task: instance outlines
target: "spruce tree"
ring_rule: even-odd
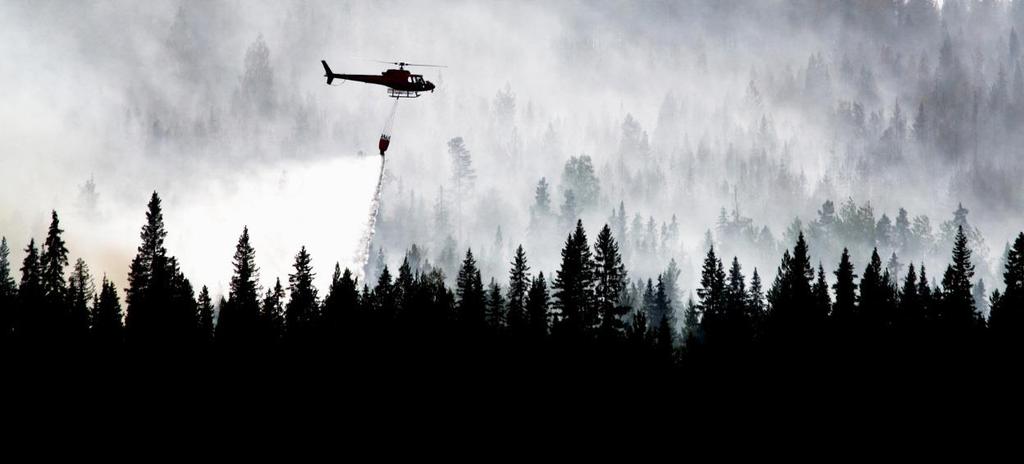
[[[458,319],[464,328],[472,332],[480,331],[485,325],[486,319],[485,314],[486,299],[480,273],[471,250],[468,249],[458,274],[456,284],[456,293],[458,297]]]
[[[233,260],[233,266],[234,272],[230,282],[227,306],[221,309],[216,330],[216,335],[218,342],[230,345],[251,344],[259,338],[259,300],[258,269],[255,263],[255,252],[251,244],[247,227],[244,227],[237,244]]]
[[[668,296],[663,276],[659,275],[655,288],[653,304],[652,319],[658,321],[667,320],[670,326],[674,326],[675,322],[675,317],[672,311],[671,301]]]
[[[340,264],[336,262],[329,287],[326,295],[323,300],[322,307],[322,313],[328,338],[334,338],[338,337],[342,323],[341,321],[343,313],[341,281],[342,276],[340,266]]]
[[[765,305],[763,287],[762,282],[757,269],[755,268],[752,273],[751,282],[747,297],[748,320],[750,321],[755,332],[755,336],[765,316]]]
[[[199,294],[197,302],[197,313],[196,318],[197,322],[197,341],[208,344],[213,341],[214,331],[214,306],[208,288],[204,284]]]
[[[285,309],[285,335],[293,343],[304,344],[312,342],[313,333],[318,314],[319,303],[317,290],[313,284],[314,273],[311,264],[311,258],[304,245],[296,255],[293,266],[294,272],[289,275],[289,300]]]
[[[817,278],[812,288],[812,293],[814,301],[813,307],[815,314],[815,319],[824,320],[830,315],[832,303],[828,284],[826,280],[825,273],[823,266],[819,263]]]
[[[971,280],[974,275],[974,266],[971,261],[971,252],[967,244],[967,238],[963,230],[963,226],[959,226],[955,237],[951,263],[944,274],[942,281],[941,311],[940,316],[945,328],[955,331],[966,330],[977,325],[980,320],[980,316],[977,312],[973,297]]]
[[[285,293],[279,278],[275,282],[274,286],[268,290],[262,302],[260,310],[260,316],[261,342],[271,344],[278,342],[284,336],[284,305]]]
[[[928,280],[925,265],[922,263],[920,267],[920,272],[918,280],[917,291],[921,311],[925,322],[936,322],[939,320],[938,307],[935,296],[937,294],[932,289]]]
[[[684,312],[683,330],[684,332],[683,337],[685,346],[689,349],[695,348],[703,340],[703,333],[700,318],[700,309],[698,304],[690,297],[687,302]],[[756,276],[756,270],[754,275]]]
[[[12,274],[9,258],[10,251],[5,237],[0,237],[0,344],[13,336],[14,325],[16,318],[17,286]]]
[[[889,295],[889,284],[884,276],[880,256],[875,248],[868,264],[863,272],[860,287],[861,291],[859,300],[860,306],[861,321],[868,329],[878,330],[886,327],[890,314],[887,313],[890,304]]]
[[[923,313],[921,305],[921,300],[918,291],[918,286],[916,269],[913,263],[909,263],[908,270],[904,282],[899,292],[897,326],[906,329],[917,327],[923,318]]]
[[[156,258],[164,256],[167,252],[163,245],[167,233],[164,228],[160,197],[154,191],[147,206],[146,221],[140,233],[141,242],[137,253],[132,262],[128,278],[129,286],[126,299],[127,307],[126,323],[128,331],[139,330],[148,330],[149,321],[145,306],[145,290],[152,272],[153,262]]]
[[[650,343],[650,330],[648,322],[647,311],[637,308],[633,310],[633,316],[625,329],[625,337],[628,343],[635,349],[641,350],[646,348]]]
[[[488,286],[486,308],[486,320],[488,327],[494,330],[502,329],[506,323],[506,305],[503,293],[500,285],[492,278]]]
[[[68,264],[68,250],[62,237],[63,231],[59,226],[58,214],[53,210],[47,236],[40,253],[41,278],[44,302],[41,308],[45,330],[56,341],[67,340],[65,337],[71,328],[70,319],[71,311],[68,304],[67,283],[65,279],[65,268]]]
[[[838,267],[834,273],[837,281],[831,286],[835,293],[835,303],[833,306],[832,318],[840,325],[846,325],[850,324],[854,321],[856,314],[857,285],[856,280],[858,276],[854,272],[854,267],[850,259],[848,249],[844,248]]]
[[[796,340],[792,335],[803,337],[816,333],[822,320],[821,315],[814,312],[814,301],[811,290],[811,283],[814,277],[814,273],[810,263],[809,249],[802,232],[799,231],[792,255],[785,251],[779,267],[777,276],[768,294],[769,306],[769,320],[776,331],[780,331],[780,337],[788,343]]]
[[[67,307],[68,313],[66,317],[68,326],[66,336],[71,340],[82,342],[89,337],[90,317],[89,305],[96,297],[94,284],[84,259],[78,258],[69,277]]]
[[[626,286],[626,271],[621,259],[617,242],[612,236],[609,226],[605,225],[600,232],[594,245],[594,278],[595,282],[594,297],[600,319],[600,333],[604,339],[615,339],[621,335],[625,325],[621,318],[630,310],[620,304],[620,297]]]
[[[528,329],[534,338],[539,340],[545,337],[548,333],[549,321],[549,296],[547,286],[547,282],[543,272],[539,272],[537,276],[532,279],[526,302],[526,313]]]
[[[43,331],[47,329],[45,325],[45,318],[41,316],[42,307],[45,301],[42,280],[42,269],[38,249],[33,238],[25,250],[26,254],[20,269],[22,275],[18,291],[18,306],[15,323],[15,336],[26,340],[35,341],[43,336]]]
[[[702,314],[701,320],[704,332],[709,339],[714,339],[720,337],[726,338],[729,331],[726,312],[728,297],[725,279],[725,273],[720,259],[715,255],[714,246],[709,247],[703,263],[700,282],[700,286],[697,290],[699,301],[699,307]]]
[[[599,321],[593,305],[594,297],[594,265],[588,241],[582,225],[582,221],[578,220],[574,232],[569,235],[561,252],[561,264],[553,284],[555,301],[555,306],[558,310],[558,329],[570,338],[586,335]]]
[[[94,342],[100,346],[111,347],[120,345],[123,341],[123,327],[122,322],[123,314],[119,296],[113,283],[104,275],[102,280],[100,293],[94,304],[91,331]]]
[[[509,273],[508,301],[507,320],[509,331],[515,334],[520,333],[525,329],[528,318],[526,313],[527,295],[530,289],[530,279],[529,268],[523,246],[519,245],[516,250]]]
[[[1024,334],[1024,233],[1020,233],[1016,238],[1012,246],[1007,252],[1003,276],[1003,280],[1005,287],[998,300],[993,302],[990,318],[990,325],[995,333],[1001,338],[1020,340]]]

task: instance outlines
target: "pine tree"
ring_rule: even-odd
[[[549,323],[549,296],[547,288],[547,282],[542,271],[537,276],[532,279],[530,289],[527,296],[526,307],[526,312],[528,329],[535,339],[542,339],[547,335]]]
[[[92,326],[91,331],[94,342],[100,346],[111,347],[119,345],[123,342],[123,327],[122,323],[123,313],[118,294],[114,284],[104,275],[101,284],[101,290],[99,296],[96,300],[93,309]]]
[[[0,237],[0,343],[12,338],[16,316],[17,287],[14,279],[12,275],[9,257],[10,251],[5,237]]]
[[[974,303],[971,281],[974,275],[974,266],[971,262],[971,252],[967,244],[967,238],[963,230],[963,226],[958,226],[958,230],[954,240],[954,247],[952,255],[952,262],[947,268],[942,280],[942,298],[940,318],[947,329],[956,331],[968,329],[977,325],[980,319]]]
[[[728,298],[725,280],[726,277],[720,259],[716,257],[713,244],[708,250],[702,268],[700,286],[697,291],[700,302],[699,307],[702,314],[702,325],[707,338],[727,337],[728,331],[726,319],[726,311]]]
[[[527,295],[530,289],[530,281],[529,268],[523,246],[519,245],[516,250],[509,273],[508,300],[507,323],[511,333],[520,333],[525,329],[528,318],[526,313]]]
[[[625,337],[628,343],[635,349],[641,350],[646,349],[650,342],[650,330],[648,326],[648,319],[646,311],[638,308],[633,311],[633,315],[625,330]]]
[[[265,343],[272,344],[280,340],[284,334],[284,303],[285,293],[279,277],[272,288],[268,290],[262,302],[260,313],[261,341]]]
[[[40,314],[45,300],[42,281],[42,269],[38,249],[33,238],[25,250],[26,254],[20,269],[22,275],[18,291],[18,308],[15,323],[15,335],[24,339],[34,341],[38,340],[48,328],[45,324],[45,318]]]
[[[561,253],[562,260],[553,285],[556,300],[555,307],[559,310],[558,315],[559,328],[570,338],[584,335],[599,322],[593,303],[594,276],[593,271],[594,266],[588,241],[581,221],[577,221],[576,229],[567,239]]]
[[[993,304],[990,317],[990,325],[995,333],[1004,339],[1019,340],[1023,338],[1024,330],[1024,233],[1020,233],[1007,253],[1003,278],[1005,289]]]
[[[162,307],[169,298],[171,277],[167,269],[167,252],[163,244],[167,234],[164,225],[160,198],[154,191],[147,206],[146,221],[140,232],[141,243],[131,263],[128,279],[129,286],[126,290],[126,304],[127,308],[125,322],[126,335],[129,340],[138,343],[157,344],[161,333],[166,327],[163,321]]]
[[[412,301],[415,295],[415,280],[407,255],[399,268],[398,276],[395,282],[394,290],[395,292],[395,301],[398,319],[403,321],[411,319],[411,312],[416,310]]]
[[[230,282],[227,306],[222,308],[216,329],[216,337],[218,342],[230,345],[246,345],[251,344],[259,337],[259,300],[258,269],[255,264],[255,251],[251,245],[247,227],[244,227],[237,244],[233,260],[234,272]]]
[[[744,276],[738,258],[734,257],[731,264],[726,287],[726,297],[725,314],[730,328],[738,339],[744,342],[748,340],[751,335],[752,324],[749,318],[750,313],[747,307],[748,297]]]
[[[653,301],[653,310],[651,313],[654,317],[654,319],[660,322],[663,319],[667,320],[671,326],[674,326],[676,320],[672,310],[671,300],[668,296],[663,276],[659,275],[655,289]]]
[[[815,312],[811,283],[814,277],[814,272],[810,265],[809,249],[803,235],[800,231],[791,256],[788,251],[784,252],[775,281],[768,293],[769,309],[767,320],[769,327],[769,333],[775,334],[777,340],[785,344],[793,345],[802,339],[817,335],[823,322],[822,315]]]
[[[663,315],[660,320],[655,331],[655,347],[657,355],[660,361],[664,363],[671,363],[674,345],[675,333],[672,323],[667,315]]]
[[[938,305],[935,300],[936,293],[932,291],[927,277],[925,265],[922,263],[920,267],[920,274],[918,279],[917,294],[919,299],[922,314],[926,322],[934,322],[939,320]]]
[[[458,318],[463,327],[471,332],[477,332],[485,326],[486,319],[485,314],[486,299],[480,273],[471,250],[467,250],[464,260],[457,276],[456,291],[458,298]]]
[[[208,288],[204,285],[200,291],[197,303],[197,314],[196,318],[198,322],[197,327],[197,338],[200,343],[209,343],[213,341],[214,333],[214,308]]]
[[[64,274],[65,268],[68,264],[68,251],[62,237],[63,231],[59,226],[58,214],[53,210],[46,239],[40,253],[41,279],[44,301],[41,309],[46,331],[58,341],[67,335],[71,325],[69,320],[71,312],[68,305],[67,283]]]
[[[760,326],[764,319],[766,311],[762,281],[759,275],[757,268],[755,268],[752,274],[750,287],[748,291],[746,306],[748,310],[748,318],[754,330],[754,336],[756,337],[759,330]]]
[[[312,342],[313,332],[318,316],[319,303],[317,290],[313,284],[314,274],[311,264],[311,257],[303,245],[297,254],[293,265],[294,271],[289,277],[289,300],[285,309],[285,335],[292,343],[303,344]]]
[[[890,299],[890,284],[884,275],[880,257],[875,248],[868,265],[863,272],[860,287],[860,313],[862,317],[862,321],[869,329],[878,330],[885,328],[891,319],[892,315],[890,311],[893,302]]]
[[[814,301],[814,311],[816,319],[824,320],[830,315],[832,302],[828,284],[826,280],[825,273],[822,264],[819,262],[818,274],[817,279],[812,288],[812,293]]]
[[[908,271],[901,289],[899,293],[898,314],[897,321],[898,327],[905,328],[912,328],[917,326],[921,322],[923,315],[921,305],[921,300],[918,291],[917,273],[914,264],[910,263],[908,267]]]
[[[502,291],[501,286],[492,278],[488,286],[486,306],[486,322],[489,328],[493,330],[498,330],[504,327],[506,323],[506,306],[504,297]]]
[[[341,321],[343,313],[341,281],[342,277],[340,264],[336,262],[330,285],[326,295],[323,300],[322,311],[325,327],[329,337],[333,338],[338,336],[342,323]]]
[[[89,336],[90,316],[89,304],[96,298],[95,287],[87,265],[82,258],[78,258],[69,277],[67,307],[68,313],[66,317],[68,326],[67,335],[71,341],[84,342]]]
[[[700,309],[698,305],[692,297],[688,299],[684,313],[683,332],[684,330],[684,343],[687,348],[694,348],[701,342],[703,338],[700,317]],[[755,276],[757,275],[755,270]]]
[[[621,318],[630,310],[620,304],[620,297],[626,286],[626,271],[621,259],[617,242],[612,236],[609,226],[605,225],[600,232],[594,245],[594,277],[595,283],[594,294],[595,302],[600,320],[600,335],[606,339],[616,339],[622,334],[625,325]]]
[[[858,276],[854,272],[854,267],[850,259],[848,249],[844,248],[838,267],[834,273],[837,281],[831,286],[835,293],[835,301],[832,317],[841,325],[847,325],[852,323],[856,316],[857,285],[856,280]]]

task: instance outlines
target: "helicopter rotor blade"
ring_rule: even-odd
[[[445,65],[424,64],[422,64],[404,63],[405,66],[427,67],[446,68],[448,67]]]
[[[374,62],[399,66],[406,67],[404,66],[426,67],[430,67],[447,68],[447,65],[422,64],[409,63],[403,62],[394,62],[379,60],[368,60]]]

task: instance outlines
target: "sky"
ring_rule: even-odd
[[[1012,60],[1005,60],[1008,36],[1020,16],[1010,2],[963,3],[963,10],[934,4],[935,23],[922,24],[918,10],[879,22],[868,2],[618,1],[384,1],[316,2],[159,0],[153,2],[99,1],[81,2],[4,0],[0,6],[0,114],[0,234],[8,238],[17,264],[29,239],[42,240],[53,209],[59,213],[73,259],[85,258],[96,277],[105,274],[123,287],[150,193],[163,197],[169,249],[196,286],[208,285],[215,295],[226,291],[235,241],[245,225],[250,230],[264,287],[287,277],[294,254],[304,245],[312,252],[319,287],[325,289],[334,263],[353,268],[378,172],[376,144],[391,104],[383,88],[352,82],[327,87],[318,61],[325,58],[337,73],[378,73],[389,66],[372,60],[441,64],[447,68],[419,68],[438,91],[399,104],[388,165],[378,247],[394,267],[415,240],[438,261],[445,237],[431,228],[438,199],[461,212],[454,236],[459,248],[483,248],[491,273],[501,279],[512,248],[520,242],[532,245],[536,267],[549,273],[555,268],[562,229],[543,244],[529,237],[534,188],[542,176],[551,182],[553,209],[563,202],[565,163],[573,156],[590,156],[601,184],[601,199],[579,213],[593,236],[621,200],[629,211],[662,223],[677,214],[683,231],[667,256],[631,259],[636,277],[652,276],[669,259],[698,261],[705,231],[714,228],[720,209],[737,207],[756,224],[769,226],[778,240],[795,216],[809,222],[826,196],[838,203],[849,197],[894,217],[899,207],[930,216],[936,229],[962,201],[988,239],[992,270],[1005,241],[1021,227],[1021,189],[1004,180],[1022,172],[1018,146],[1002,129],[973,133],[982,146],[935,161],[925,156],[940,149],[901,148],[901,162],[884,164],[876,151],[879,134],[845,126],[837,115],[844,101],[857,101],[884,126],[899,103],[909,126],[919,102],[930,103],[944,35],[950,35],[973,85],[988,95],[1002,66],[1012,82]],[[473,155],[475,190],[453,200],[449,140],[461,136]],[[762,179],[770,186],[759,191],[737,172],[763,151],[767,163],[793,176],[790,180]],[[828,93],[818,97],[809,91],[810,58],[818,54],[828,72]],[[647,145],[638,149],[624,144],[626,120],[633,120]],[[422,204],[423,215],[395,216],[407,205]],[[81,193],[92,178],[96,197]],[[711,161],[697,162],[704,146]],[[800,89],[787,95],[788,78]],[[753,102],[751,86],[764,95]]]

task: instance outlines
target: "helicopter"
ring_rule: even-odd
[[[420,92],[433,91],[436,86],[429,81],[424,80],[422,75],[410,73],[405,67],[446,67],[441,65],[419,64],[414,64],[403,62],[396,62],[376,61],[382,63],[396,65],[399,69],[389,69],[378,75],[352,74],[338,74],[333,72],[325,60],[321,60],[327,80],[327,84],[331,85],[334,79],[339,79],[381,85],[388,87],[388,96],[394,98],[416,98],[420,96]]]

